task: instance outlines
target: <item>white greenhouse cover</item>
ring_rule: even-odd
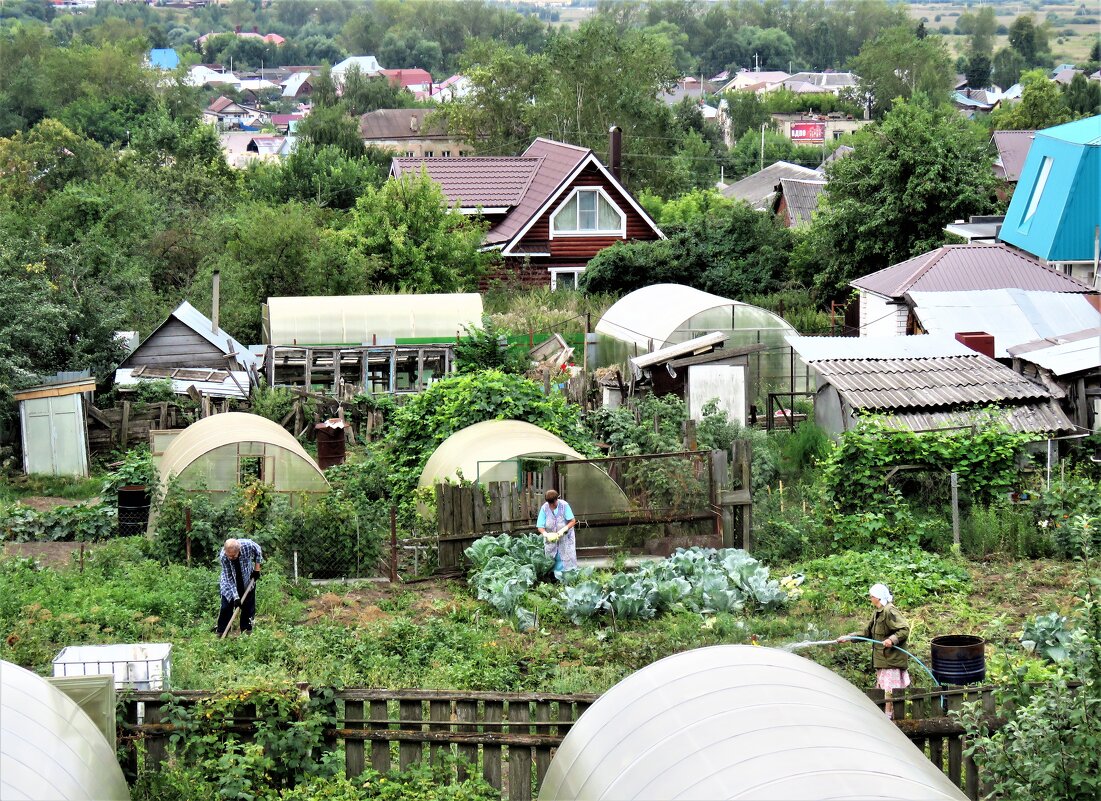
[[[699,313],[716,308],[743,304],[680,284],[656,284],[639,289],[623,297],[606,311],[595,328],[596,332],[627,342],[631,342],[648,351],[665,347],[674,333],[688,320]]]
[[[476,293],[449,294],[336,296],[322,297],[272,297],[268,299],[265,314],[265,336],[268,344],[285,346],[298,345],[352,345],[391,344],[398,338],[426,339],[440,343],[453,342],[466,326],[480,326],[483,311],[482,296]]]
[[[623,680],[595,702],[570,729],[552,762],[539,795],[540,801],[639,799],[710,801],[714,799],[740,799],[802,801],[813,799],[949,799],[961,801],[966,798],[861,691],[826,668],[789,652],[746,645],[722,645],[679,653],[652,664]]]
[[[178,476],[184,489],[222,490],[234,486],[237,481],[238,462],[242,458],[260,458],[264,460],[264,480],[280,492],[324,491],[329,487],[320,468],[294,437],[275,422],[254,414],[230,412],[211,416],[193,423],[172,439],[157,463],[161,484],[161,493],[166,492],[171,477]]]
[[[446,480],[457,480],[460,472],[465,480],[479,482],[516,480],[515,460],[526,457],[547,456],[559,459],[582,459],[582,455],[573,449],[557,436],[530,423],[513,420],[490,420],[469,426],[453,434],[438,446],[424,467],[418,485],[422,487],[431,487]]]
[[[0,662],[0,801],[16,801],[46,799],[53,801],[128,801],[131,796],[113,749],[88,715],[61,691],[33,673],[8,662]]]

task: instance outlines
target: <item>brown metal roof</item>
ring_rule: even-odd
[[[1026,290],[1060,292],[1093,292],[1089,286],[1054,269],[1043,265],[1031,256],[1001,243],[973,243],[944,246],[850,282],[852,286],[889,298],[901,299],[909,291],[961,291],[1017,288]]]
[[[1031,130],[1009,131],[1011,130],[993,132],[993,142],[998,154],[998,161],[995,165],[995,172],[1008,182],[1015,182],[1019,180],[1024,163],[1032,143],[1035,131]]]
[[[813,213],[817,210],[822,193],[826,186],[826,181],[821,179],[815,180],[784,178],[780,180],[781,188],[781,194],[785,201],[789,224],[796,225],[810,222]]]
[[[468,208],[480,205],[486,207],[513,207],[507,216],[488,231],[485,240],[487,244],[501,244],[510,241],[555,193],[563,183],[592,153],[589,149],[539,138],[520,157],[430,158],[395,158],[392,172],[395,176],[424,167],[432,178],[440,184],[444,194],[450,202]]]
[[[539,166],[538,158],[461,157],[457,158],[394,158],[394,176],[417,172],[423,168],[434,181],[439,184],[448,201],[469,208],[477,206],[490,207],[514,207],[520,202]]]
[[[379,109],[360,116],[360,135],[365,141],[403,139],[446,138],[448,134],[446,122],[438,118],[431,120],[432,110],[418,109]]]
[[[969,356],[911,359],[847,360],[816,361],[813,365],[823,380],[835,387],[854,408],[873,410],[924,410],[1009,401],[1048,400],[1051,396],[1049,391],[993,360],[980,354]]]

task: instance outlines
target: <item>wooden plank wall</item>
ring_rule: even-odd
[[[469,770],[480,770],[486,781],[510,801],[529,801],[540,787],[556,749],[579,716],[599,697],[591,694],[506,693],[442,690],[347,689],[334,692],[334,727],[326,731],[326,747],[334,749],[344,742],[346,775],[354,779],[367,765],[383,772],[444,753],[467,760],[452,777],[461,780]],[[992,686],[930,689],[912,688],[893,697],[896,726],[972,800],[990,792],[973,761],[964,755],[967,745],[962,726],[947,713],[970,701],[981,701],[993,729],[998,727]],[[151,771],[174,756],[173,727],[162,720],[167,695],[182,704],[213,695],[204,691],[173,692],[147,691],[127,694],[120,698],[120,760],[131,781],[140,770]],[[247,737],[256,719],[245,709],[240,718],[225,721],[226,729]],[[867,693],[881,707],[885,701],[882,691],[876,690]],[[144,719],[139,723],[138,704],[144,704]]]
[[[170,403],[135,404],[125,400],[117,407],[105,409],[89,406],[87,412],[89,446],[92,452],[105,452],[117,448],[121,449],[140,442],[149,443],[149,431],[184,428],[192,422],[178,407]]]
[[[478,485],[464,485],[439,484],[434,488],[438,517],[438,531],[439,545],[438,564],[440,573],[455,572],[465,569],[465,559],[463,552],[471,543],[487,532],[532,531],[542,500],[541,492],[519,487],[511,482],[489,482],[484,489]]]

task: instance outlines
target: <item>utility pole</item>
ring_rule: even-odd
[[[761,129],[760,154],[760,165],[759,169],[762,170],[764,169],[764,164],[765,130],[766,124],[762,122]]]

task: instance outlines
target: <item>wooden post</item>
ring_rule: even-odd
[[[417,352],[417,365],[416,390],[419,392],[423,391],[424,387],[423,377],[424,365],[424,348],[419,348]]]
[[[391,585],[398,583],[398,554],[396,530],[396,507],[391,505],[390,512],[390,574],[389,576]]]
[[[493,787],[500,790],[502,786],[501,755],[501,747],[497,745],[484,745],[482,749],[483,761],[483,777]],[[503,717],[503,702],[486,700],[484,704],[484,714],[483,719],[486,724],[492,724],[499,723]],[[486,730],[491,731],[496,729],[487,725]]]
[[[430,731],[450,732],[451,704],[449,700],[431,700],[429,704],[430,723],[428,727]],[[451,755],[451,743],[432,743],[430,752],[433,764],[442,754]]]
[[[709,494],[709,503],[713,512],[714,532],[720,544],[723,542],[723,522],[722,509],[720,503],[722,485],[725,483],[724,477],[727,471],[726,452],[722,450],[712,450],[708,462]]]
[[[477,701],[456,701],[456,719],[461,722],[457,727],[458,732],[477,732],[477,726],[472,724],[477,720]],[[473,770],[477,771],[479,747],[475,744],[458,744],[458,758],[467,761]],[[469,773],[465,766],[461,762],[458,768],[458,778],[461,782],[468,777]]]
[[[414,722],[423,720],[422,702],[418,700],[400,700],[399,705],[399,721],[414,721],[400,723],[399,728],[406,730],[423,731],[423,725],[418,725]],[[422,743],[402,741],[399,745],[399,768],[404,771],[415,762],[420,762],[423,752]]]
[[[365,771],[365,763],[364,742],[360,740],[345,739],[345,773],[348,778],[355,778]],[[351,729],[367,728],[363,722],[364,702],[360,701],[345,700],[344,728]]]
[[[333,369],[333,395],[339,399],[342,395],[340,389],[341,367],[341,352],[337,350],[332,351]]]
[[[684,447],[686,451],[694,451],[698,449],[697,431],[696,426],[696,421],[692,419],[686,419],[683,424]]]
[[[130,401],[123,401],[122,406],[122,410],[121,423],[119,435],[119,443],[120,449],[126,449],[128,438],[128,431],[131,405]]]
[[[381,773],[387,773],[391,768],[390,741],[373,741],[371,752],[371,767]],[[388,704],[386,700],[371,700],[370,705],[370,716],[372,720],[389,720]],[[386,729],[391,728],[386,724],[376,724],[370,726]]]
[[[137,744],[135,740],[128,740],[125,749],[126,753],[122,763],[123,772],[129,780],[137,779],[138,770],[137,751]],[[124,722],[132,726],[136,726],[138,722],[137,709],[139,704],[131,699],[125,699],[123,703],[124,707]]]
[[[547,747],[536,747],[534,751],[536,778],[536,786],[541,787],[551,761],[551,749]],[[535,703],[536,722],[546,724],[551,721],[551,702],[540,701]],[[551,734],[550,726],[541,726],[536,729],[537,734]]]
[[[963,742],[961,737],[951,737],[948,742],[948,776],[954,785],[962,789]],[[958,694],[948,696],[946,713],[960,709],[962,704],[962,696]]]
[[[951,488],[952,522],[952,526],[954,549],[958,552],[960,548],[960,529],[959,512],[958,489],[958,472],[952,471],[950,480]]]
[[[307,392],[311,391],[312,385],[312,371],[313,351],[309,348],[305,348],[304,369],[304,387]]]
[[[509,750],[509,801],[531,801],[532,765],[532,748],[510,745]],[[509,701],[509,721],[515,723],[526,723],[531,719],[528,701]],[[509,734],[530,734],[530,726],[509,726]]]

